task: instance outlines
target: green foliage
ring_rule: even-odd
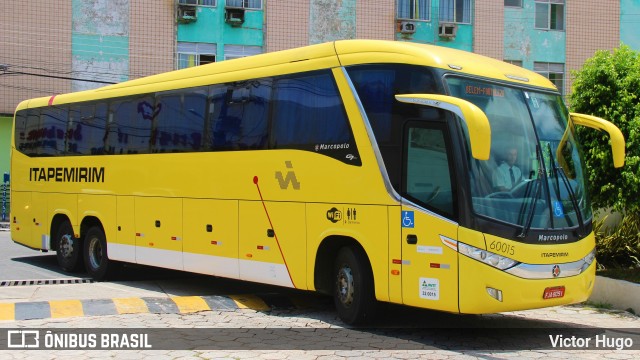
[[[640,211],[640,71],[640,54],[632,50],[627,46],[623,45],[612,52],[600,50],[590,59],[586,61],[582,69],[572,73],[574,80],[570,101],[571,111],[597,116],[610,121],[620,128],[625,137],[626,145],[625,167],[618,169],[613,168],[609,139],[606,133],[578,126],[577,132],[584,151],[590,188],[590,194],[594,207],[604,208],[609,207],[630,212]]]
[[[608,269],[635,268],[640,268],[640,240],[639,236],[640,230],[640,214],[636,213],[627,213],[619,224],[611,228],[604,228],[605,217],[594,222],[593,230],[596,237],[596,259],[599,266]]]

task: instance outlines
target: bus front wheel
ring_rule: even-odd
[[[373,278],[368,261],[363,252],[358,249],[351,247],[343,247],[339,251],[334,264],[334,303],[338,314],[342,321],[348,324],[360,324],[369,321],[373,316],[375,310],[376,302],[374,293]]]
[[[82,245],[79,238],[75,238],[73,228],[69,222],[63,222],[58,228],[56,235],[57,247],[56,252],[57,262],[64,272],[75,272],[80,270],[83,264],[82,249]]]
[[[105,280],[108,274],[109,268],[113,266],[112,262],[108,258],[107,254],[106,239],[104,232],[100,227],[94,226],[89,229],[85,235],[84,248],[84,257],[87,273],[95,280]]]

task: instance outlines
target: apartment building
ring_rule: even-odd
[[[34,97],[83,90],[176,69],[256,54],[329,41],[354,38],[379,39],[435,44],[474,52],[510,62],[541,73],[553,81],[563,93],[568,94],[571,86],[570,71],[577,69],[599,49],[613,49],[623,42],[639,51],[640,0],[305,0],[292,2],[273,0],[71,0],[49,1],[23,0],[5,4],[0,15],[0,116],[0,146],[7,147],[10,128],[10,115],[21,100]],[[0,151],[0,172],[8,170],[8,157]]]

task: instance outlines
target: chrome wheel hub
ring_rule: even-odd
[[[68,258],[72,256],[74,248],[73,249],[74,241],[71,235],[67,234],[61,237],[58,247],[58,250],[64,258]]]
[[[345,266],[341,268],[338,272],[337,279],[337,289],[340,300],[340,302],[346,306],[348,306],[353,302],[354,296],[354,282],[352,273],[351,268]]]

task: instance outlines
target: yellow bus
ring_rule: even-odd
[[[470,53],[435,46],[370,40],[345,40],[200,66],[120,83],[93,90],[26,100],[17,106],[11,157],[11,234],[14,241],[34,249],[56,251],[59,264],[66,271],[85,269],[94,279],[106,279],[117,264],[135,263],[332,294],[339,315],[347,324],[371,320],[379,301],[459,313],[489,313],[586,301],[593,287],[595,244],[585,170],[574,126],[584,124],[610,133],[615,167],[624,163],[624,140],[619,130],[609,122],[585,115],[569,114],[557,89],[545,78],[519,67]]]

